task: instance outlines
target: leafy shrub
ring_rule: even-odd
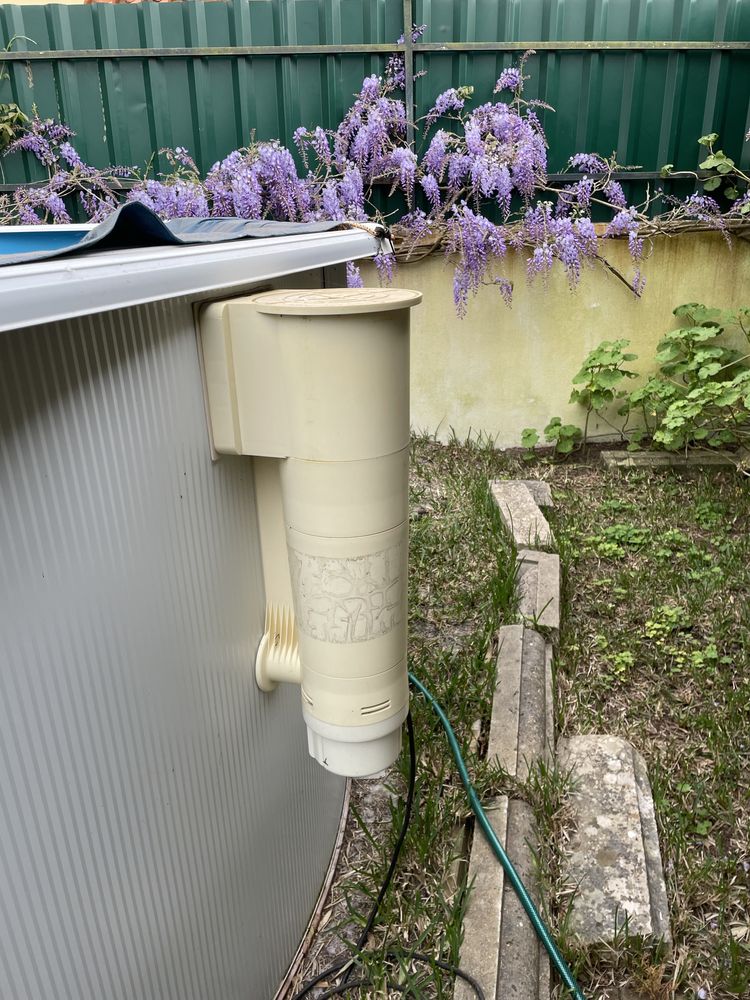
[[[744,308],[734,311],[711,309],[696,302],[676,307],[674,314],[689,324],[669,332],[659,341],[656,357],[660,372],[627,396],[619,413],[627,417],[636,412],[642,416],[644,428],[629,434],[631,447],[638,447],[647,436],[653,446],[670,452],[699,447],[713,448],[739,445],[750,440],[750,357],[728,347],[719,339],[728,330],[734,328],[741,330],[750,346],[750,309]]]
[[[730,448],[750,444],[750,307],[732,311],[706,307],[698,302],[677,306],[673,313],[687,324],[669,332],[659,341],[655,357],[659,373],[648,378],[640,387],[628,392],[620,387],[625,380],[637,377],[637,372],[623,366],[637,359],[637,355],[627,351],[629,340],[604,341],[586,356],[580,370],[574,377],[570,402],[580,404],[586,411],[583,431],[554,417],[545,430],[545,437],[560,455],[568,454],[580,443],[586,444],[590,415],[594,412],[627,440],[629,450],[635,450],[646,445],[666,451],[683,451],[692,448]],[[743,353],[727,346],[721,338],[731,329],[740,330],[748,343],[748,350]],[[521,435],[529,458],[539,440],[538,431],[527,427]],[[617,414],[626,419],[619,426],[610,422],[606,411],[616,400],[622,400]],[[629,419],[635,415],[641,419],[642,427],[628,427]]]

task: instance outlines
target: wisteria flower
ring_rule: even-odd
[[[518,91],[522,85],[522,77],[521,70],[516,67],[512,67],[503,70],[495,85],[494,94],[505,90]]]

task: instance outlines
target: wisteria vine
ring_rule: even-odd
[[[72,203],[76,198],[88,220],[99,223],[124,200],[142,202],[166,220],[181,217],[232,217],[300,221],[380,221],[391,225],[397,254],[381,254],[375,261],[382,282],[392,281],[396,258],[409,261],[440,247],[454,264],[454,302],[459,316],[466,313],[469,297],[483,285],[494,285],[506,303],[512,303],[512,283],[498,271],[510,250],[525,254],[528,280],[546,279],[556,262],[563,268],[572,289],[579,283],[585,267],[602,261],[639,295],[645,283],[640,269],[650,240],[656,233],[709,228],[728,236],[733,229],[750,224],[750,179],[734,167],[731,206],[725,211],[705,192],[678,201],[657,190],[639,205],[628,204],[617,174],[620,168],[615,159],[584,152],[569,159],[570,183],[554,186],[547,179],[547,142],[538,112],[549,105],[524,98],[525,70],[531,51],[501,73],[490,100],[472,107],[472,87],[451,88],[438,95],[428,113],[416,123],[417,142],[409,142],[403,91],[406,76],[402,54],[390,56],[383,76],[369,75],[336,129],[298,127],[292,136],[298,159],[278,141],[254,141],[214,164],[204,178],[185,147],[163,150],[170,170],[154,176],[123,165],[102,170],[84,163],[73,145],[74,132],[65,125],[34,112],[4,155],[26,152],[36,158],[49,173],[46,183],[23,186],[0,198],[0,224],[70,223]],[[627,239],[633,273],[626,279],[606,261],[601,243],[612,238]],[[398,198],[398,208],[386,214],[375,207],[374,191],[383,187]],[[363,283],[353,261],[346,270],[350,286]],[[610,221],[597,227],[591,219],[594,207]],[[719,137],[712,135],[700,140],[716,159],[712,143]],[[425,26],[413,27],[412,38],[418,40]]]

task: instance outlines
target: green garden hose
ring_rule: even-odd
[[[472,810],[486,838],[502,866],[538,937],[544,946],[555,969],[575,1000],[585,1000],[584,996],[556,943],[491,825],[472,784],[458,743],[450,723],[443,709],[435,698],[411,672],[409,678],[411,682],[425,698],[437,715],[444,729]]]

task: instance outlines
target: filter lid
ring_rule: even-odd
[[[260,313],[280,315],[340,315],[408,309],[422,302],[422,293],[414,290],[395,288],[327,288],[323,289],[281,289],[244,297],[242,301],[251,302]]]

